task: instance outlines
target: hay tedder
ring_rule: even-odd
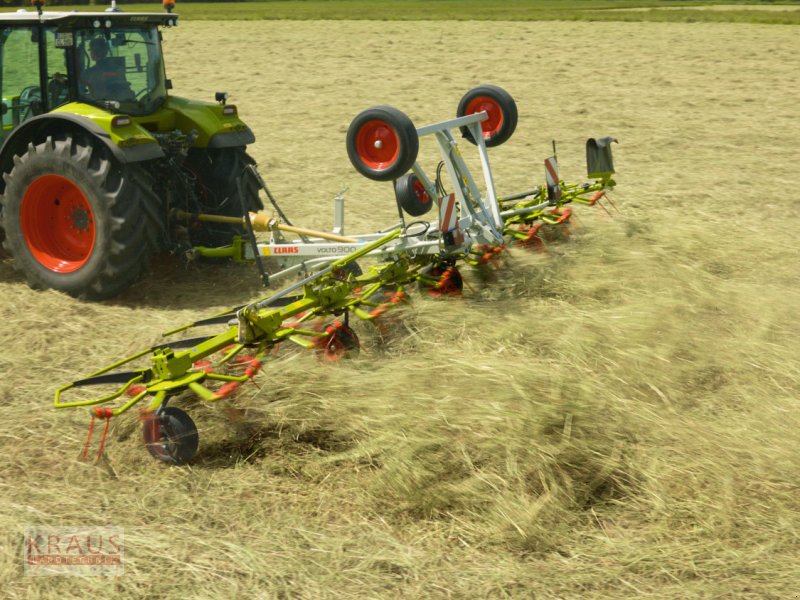
[[[496,192],[487,149],[507,141],[517,126],[517,107],[512,97],[499,87],[484,84],[469,91],[458,105],[456,118],[418,128],[399,110],[386,106],[373,107],[358,114],[349,127],[346,140],[348,154],[355,169],[372,180],[392,182],[400,221],[377,232],[345,235],[343,197],[335,198],[334,232],[316,231],[292,225],[251,164],[243,165],[273,205],[274,215],[247,212],[239,216],[180,211],[175,217],[190,223],[218,223],[239,227],[243,232],[225,247],[194,246],[193,251],[207,257],[220,256],[256,262],[266,283],[272,285],[282,277],[293,276],[299,280],[260,300],[238,306],[167,332],[168,341],[145,349],[56,390],[55,408],[90,407],[92,422],[83,455],[88,456],[95,419],[106,421],[97,458],[101,456],[110,419],[140,405],[146,447],[155,458],[175,465],[193,459],[198,449],[198,429],[186,412],[168,403],[177,397],[192,396],[211,403],[230,398],[268,363],[279,343],[314,351],[324,362],[358,355],[360,344],[350,320],[373,321],[408,300],[410,286],[432,297],[461,294],[463,283],[459,265],[485,266],[506,251],[509,241],[530,247],[541,247],[544,230],[565,227],[572,217],[572,204],[596,205],[615,184],[610,138],[589,139],[586,146],[589,182],[569,185],[560,179],[555,154],[544,161],[546,183],[521,192],[499,197]],[[432,175],[418,162],[419,138],[432,135],[441,156]],[[477,148],[483,185],[471,173],[458,145],[457,133]],[[254,233],[264,231],[267,239],[259,242]]]

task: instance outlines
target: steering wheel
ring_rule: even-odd
[[[41,94],[41,89],[37,86],[28,86],[21,91],[19,97],[19,102],[22,108],[22,112],[20,116],[20,123],[31,117],[42,113]]]
[[[47,86],[48,95],[50,102],[51,108],[58,106],[67,101],[68,97],[68,84],[66,75],[57,72],[50,76]]]

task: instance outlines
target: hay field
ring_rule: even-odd
[[[462,301],[435,302],[419,298],[396,339],[379,345],[368,327],[360,329],[366,348],[359,360],[327,369],[306,353],[282,357],[236,400],[239,411],[192,407],[201,432],[201,453],[190,468],[165,468],[148,457],[134,415],[114,425],[103,465],[90,467],[77,460],[89,422],[85,411],[52,411],[53,388],[157,340],[161,331],[260,294],[252,270],[227,266],[198,268],[161,260],[149,278],[118,300],[95,305],[28,289],[7,261],[0,264],[0,445],[0,589],[4,598],[717,598],[788,599],[800,595],[800,419],[797,412],[800,344],[797,173],[800,39],[795,28],[731,24],[406,22],[185,22],[165,35],[169,70],[177,94],[211,99],[215,90],[228,90],[259,138],[251,150],[274,193],[299,223],[329,228],[333,194],[348,185],[348,231],[392,223],[390,186],[360,179],[348,164],[343,139],[349,121],[360,109],[378,103],[398,106],[420,125],[451,116],[463,91],[489,81],[512,91],[521,112],[516,135],[491,155],[499,191],[515,191],[542,180],[542,161],[557,138],[562,173],[568,181],[582,178],[584,138],[614,134],[619,187],[613,197],[622,212],[610,219],[601,210],[579,209],[581,226],[570,241],[538,256],[514,249],[498,284],[485,288],[473,277]],[[83,524],[125,527],[126,574],[118,579],[22,577],[22,532],[25,526]]]

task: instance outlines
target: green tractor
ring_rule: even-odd
[[[165,76],[160,30],[177,25],[177,15],[171,13],[77,12],[44,12],[40,9],[0,15],[0,82],[2,125],[0,132],[0,238],[16,269],[23,273],[32,288],[58,290],[79,298],[99,300],[112,297],[133,284],[146,269],[153,253],[180,252],[195,246],[229,245],[237,226],[176,220],[175,214],[214,213],[239,217],[263,207],[259,198],[259,181],[245,147],[256,140],[250,128],[239,119],[235,105],[226,104],[227,94],[217,92],[215,102],[192,101],[170,95],[171,83]]]

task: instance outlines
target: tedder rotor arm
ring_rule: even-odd
[[[238,384],[250,379],[254,372],[239,376],[223,375],[208,371],[199,365],[205,359],[222,351],[224,355],[218,364],[230,363],[245,347],[256,348],[254,366],[270,348],[280,341],[289,340],[304,347],[314,346],[307,338],[324,336],[326,334],[283,324],[288,319],[303,314],[326,315],[357,307],[364,300],[347,298],[360,286],[399,285],[415,277],[412,265],[406,261],[374,267],[364,275],[343,280],[329,277],[337,270],[397,238],[401,233],[395,230],[345,257],[338,259],[322,270],[265,300],[243,306],[234,313],[223,313],[174,330],[170,334],[197,325],[227,323],[227,329],[219,334],[154,346],[107,366],[87,377],[63,386],[55,392],[55,408],[94,406],[112,401],[127,393],[132,399],[105,414],[113,416],[123,413],[147,396],[154,398],[148,408],[155,411],[168,397],[189,389],[208,402],[226,397],[228,388],[213,390],[203,385],[207,380]],[[65,393],[76,388],[120,383],[120,388],[99,397],[67,401],[62,398]],[[150,354],[151,367],[120,372],[114,370]],[[302,294],[291,294],[301,288]],[[178,350],[188,344],[188,349]]]

